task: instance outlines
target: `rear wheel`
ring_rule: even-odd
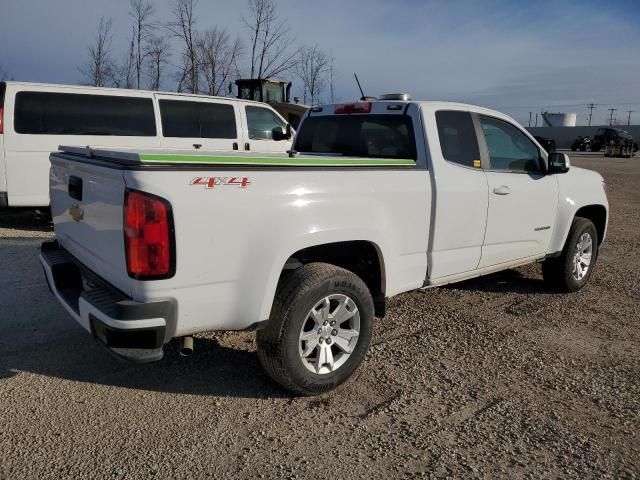
[[[574,220],[565,245],[559,257],[546,260],[543,264],[543,275],[545,282],[557,287],[566,292],[574,292],[579,290],[588,282],[597,257],[598,249],[598,241],[596,228],[589,219],[578,217]]]
[[[311,395],[322,393],[333,389],[348,379],[361,363],[368,349],[373,327],[374,309],[372,297],[365,283],[356,274],[336,266],[322,263],[312,263],[296,269],[283,280],[279,286],[269,322],[266,327],[257,332],[257,344],[260,361],[269,375],[282,386],[298,394]]]

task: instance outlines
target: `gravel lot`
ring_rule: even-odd
[[[118,362],[100,348],[69,318],[48,292],[36,256],[39,243],[53,234],[28,212],[0,212],[0,326],[0,478],[120,478],[281,477],[387,478],[392,476],[640,478],[640,312],[640,158],[613,160],[587,154],[572,157],[575,165],[596,169],[605,177],[612,210],[609,233],[590,284],[578,294],[560,295],[543,286],[539,265],[511,270],[449,287],[409,293],[392,300],[387,318],[377,323],[372,349],[353,381],[325,398],[294,398],[270,382],[260,369],[252,333],[209,334],[197,337],[195,354],[186,360],[169,353],[160,363],[142,366]]]

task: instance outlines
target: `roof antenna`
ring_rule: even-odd
[[[354,71],[354,76],[361,94],[361,96],[360,100],[363,101],[367,100],[367,98],[364,93],[358,78],[356,73]]]

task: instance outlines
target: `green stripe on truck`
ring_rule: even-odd
[[[287,166],[402,166],[415,165],[415,161],[410,159],[363,158],[328,157],[308,158],[299,158],[251,157],[217,156],[199,155],[182,155],[160,154],[139,154],[139,159],[144,162],[179,163],[235,164],[240,165],[264,165]]]

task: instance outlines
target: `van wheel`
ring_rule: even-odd
[[[348,379],[361,363],[368,349],[373,329],[374,307],[370,292],[365,283],[354,273],[333,265],[322,263],[311,263],[295,270],[284,279],[278,289],[269,321],[265,327],[257,331],[257,345],[260,361],[269,376],[285,388],[301,395],[316,395],[333,389]]]
[[[566,292],[574,292],[579,290],[589,281],[598,253],[598,240],[596,228],[591,220],[577,216],[573,222],[565,245],[560,256],[544,261],[542,270],[545,282]]]

